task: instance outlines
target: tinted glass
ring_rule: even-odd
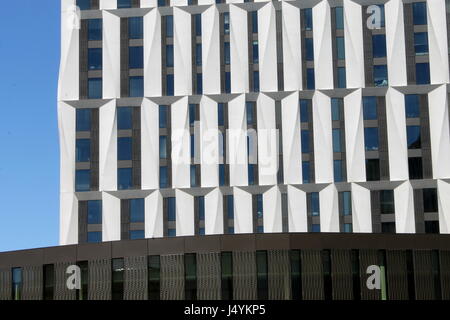
[[[88,51],[88,69],[91,70],[101,70],[102,68],[102,49],[100,48],[89,48]]]
[[[118,138],[118,159],[119,161],[128,160],[132,160],[132,138],[130,137],[121,137],[123,138]]]
[[[231,91],[231,73],[229,72],[225,72],[225,93],[230,93]]]
[[[118,130],[128,130],[132,129],[132,114],[133,108],[129,107],[119,107],[121,108],[117,108],[117,120]]]
[[[312,224],[312,226],[311,231],[314,232],[320,232],[320,224]]]
[[[166,48],[166,66],[169,67],[173,67],[174,65],[174,49],[173,45],[167,45]]]
[[[102,232],[88,232],[87,235],[87,242],[90,243],[98,243],[102,242]]]
[[[166,37],[173,37],[173,16],[171,15],[167,15],[166,18]]]
[[[421,147],[421,127],[419,126],[407,126],[407,139],[408,149],[420,149]]]
[[[351,193],[352,192],[343,192],[342,195],[342,201],[343,201],[342,205],[343,215],[346,216],[351,215],[352,213]]]
[[[202,64],[202,45],[200,44],[196,44],[196,56],[195,54],[196,64],[197,66],[201,66]]]
[[[395,212],[394,191],[392,190],[381,190],[380,193],[380,213],[383,214],[391,214]]]
[[[310,151],[310,135],[309,130],[302,130],[301,133],[301,147],[302,153],[309,153]]]
[[[130,234],[130,240],[145,239],[145,231],[143,230],[130,230],[129,236]]]
[[[164,105],[160,105],[159,108],[159,128],[167,128],[168,112],[168,107]]]
[[[88,79],[88,98],[91,99],[101,99],[102,97],[102,79],[100,78],[92,78]]]
[[[254,165],[252,164],[248,164],[248,184],[250,185],[254,185],[255,183],[255,178]]]
[[[227,207],[227,215],[228,219],[234,219],[234,199],[233,195],[228,195],[227,197],[226,195]]]
[[[314,69],[312,68],[307,68],[307,87],[308,90],[314,90],[315,86],[315,82]]]
[[[338,37],[336,38],[337,54],[337,59],[342,60],[346,59],[345,58],[345,44],[344,37]]]
[[[374,151],[378,150],[379,146],[379,141],[378,128],[374,127],[369,127],[371,128],[366,128],[364,129],[365,143],[365,150],[368,151]]]
[[[258,33],[258,16],[257,11],[253,11],[251,12],[252,20],[252,33]]]
[[[87,210],[88,218],[87,224],[101,224],[102,222],[102,201],[100,200],[91,200],[93,201],[88,201],[88,206]]]
[[[317,216],[320,215],[320,207],[319,194],[318,192],[314,192],[310,194],[311,196],[311,212],[313,216]]]
[[[168,212],[168,221],[176,221],[176,201],[174,197],[169,197],[171,198],[167,198]]]
[[[91,0],[77,0],[76,3],[76,4],[80,9],[81,10],[90,10],[91,8]]]
[[[417,2],[412,4],[413,10],[413,24],[416,25],[426,25],[427,23],[427,13],[426,2]]]
[[[306,53],[305,57],[306,61],[313,61],[314,59],[314,54],[313,39],[309,38],[306,38],[305,41],[305,45]]]
[[[77,139],[76,142],[76,162],[88,162],[90,161],[91,147],[90,139]]]
[[[312,30],[313,28],[313,24],[312,9],[310,8],[305,8],[307,9],[303,9],[305,25],[305,29],[308,30]]]
[[[253,91],[255,92],[259,92],[260,88],[259,90],[259,73],[258,71],[254,71],[253,74]]]
[[[263,218],[263,196],[259,194],[259,195],[256,196],[257,207],[256,210],[257,217],[258,219]]]
[[[134,47],[129,47],[129,68],[132,69],[136,69],[143,68],[143,47],[141,46],[136,47],[132,46]]]
[[[377,98],[373,96],[369,96],[371,97],[363,97],[363,116],[364,120],[375,120],[378,118],[377,115]]]
[[[429,84],[430,82],[430,74],[429,63],[417,63],[416,66],[416,84],[420,85],[421,84]]]
[[[76,187],[75,185],[76,192],[83,192],[90,191],[90,170],[77,170],[76,173],[75,181]]]
[[[423,198],[424,208],[424,212],[438,212],[438,210],[437,189],[433,189],[429,188],[431,189],[423,189]]]
[[[130,87],[129,94],[130,97],[143,97],[143,93],[144,81],[143,77],[130,77],[129,79],[129,83]]]
[[[336,7],[335,10],[336,28],[337,30],[341,30],[344,29],[344,22],[343,11],[343,7]]]
[[[86,131],[90,131],[91,129],[91,109],[76,109],[76,131],[79,132]]]
[[[119,168],[118,171],[118,190],[124,190],[131,189],[133,185],[132,176],[132,168]]]
[[[385,86],[389,85],[388,84],[388,78],[387,65],[375,65],[373,70],[374,72],[374,85],[378,87]]]
[[[160,136],[159,143],[159,153],[160,159],[167,159],[167,136]]]
[[[196,14],[194,15],[195,25],[195,35],[197,36],[201,36],[202,34],[202,23],[201,14]]]
[[[202,94],[203,90],[202,88],[203,82],[202,74],[197,74],[196,77],[196,93],[198,94]]]
[[[89,19],[88,22],[88,40],[91,41],[98,41],[102,40],[102,19]]]
[[[428,47],[428,33],[426,32],[421,32],[419,33],[414,33],[414,42],[415,54],[417,55],[421,55],[428,54],[429,50]]]
[[[225,65],[229,65],[230,63],[230,42],[224,42],[224,63]]]
[[[419,95],[405,95],[405,110],[406,118],[419,118],[420,116],[420,102]]]
[[[131,2],[131,0],[117,0],[117,8],[130,8],[132,7]]]
[[[383,34],[372,35],[372,39],[373,57],[375,58],[379,58],[386,57],[387,53],[386,52],[386,36]]]
[[[223,16],[224,18],[224,34],[229,34],[230,32],[230,19],[229,12],[224,12]]]
[[[341,120],[341,114],[343,102],[343,100],[339,98],[332,98],[331,101],[331,110],[332,120],[335,121]]]
[[[345,67],[339,67],[337,68],[338,76],[338,88],[345,88],[346,86],[346,76]]]
[[[341,132],[341,129],[333,129],[332,132],[333,148],[333,152],[342,152]]]
[[[423,171],[422,158],[420,157],[410,157],[409,159],[408,157],[408,162],[409,178],[412,179],[423,179]]]
[[[342,182],[343,180],[343,171],[342,164],[343,166],[342,160],[334,160],[333,163],[334,177],[334,181],[337,182]]]
[[[172,74],[168,74],[166,78],[166,90],[167,96],[173,96],[174,94],[174,75]]]
[[[309,122],[309,115],[308,100],[301,99],[300,102],[300,121],[304,123]]]
[[[167,188],[168,186],[168,167],[164,166],[161,166],[160,169],[160,188]]]
[[[129,38],[132,39],[142,39],[143,37],[143,18],[141,17],[130,17],[128,21],[129,21]]]
[[[131,199],[130,202],[130,222],[133,223],[140,223],[145,221],[145,204],[144,199]]]
[[[302,164],[302,169],[303,183],[310,183],[310,162],[308,161],[303,161]]]
[[[380,179],[380,170],[379,159],[367,159],[366,162],[366,177],[367,181],[379,181]]]
[[[254,111],[254,103],[252,102],[246,102],[246,114],[247,124],[253,124],[254,120],[255,122]]]

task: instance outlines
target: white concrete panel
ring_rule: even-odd
[[[215,1],[213,0],[198,0],[198,5],[210,5],[215,3]]]
[[[282,132],[283,156],[284,184],[302,184],[302,164],[301,141],[300,134],[301,130],[300,125],[300,118],[299,97],[298,92],[294,92],[281,101],[282,123]]]
[[[120,68],[120,48],[121,44],[120,37],[120,17],[117,16],[107,11],[102,11],[103,19],[103,48],[102,52],[103,58],[102,80],[103,92],[103,99],[109,99],[120,98],[121,93],[120,88],[121,83],[120,78],[121,73]]]
[[[429,46],[430,80],[431,84],[450,83],[449,74],[449,64],[448,53],[449,55],[447,40],[447,29],[446,0],[433,0],[427,2],[428,41]]]
[[[352,225],[354,233],[372,233],[372,226],[371,203],[371,195],[369,190],[355,183],[351,183],[352,213]]]
[[[234,188],[234,230],[236,234],[247,233],[253,233],[253,226],[252,195],[249,193],[239,188]]]
[[[61,0],[61,53],[58,84],[58,101],[65,100],[77,100],[79,97],[79,29],[80,25],[79,14],[75,6],[75,0]]]
[[[288,196],[288,214],[289,232],[308,232],[307,202],[307,197],[305,192],[294,187],[290,185],[287,186]]]
[[[205,234],[208,235],[223,234],[224,230],[223,202],[223,195],[218,187],[210,192],[205,196]]]
[[[159,189],[159,105],[149,100],[144,98],[141,107],[141,177],[142,189]]]
[[[407,85],[406,51],[405,46],[404,24],[403,19],[403,2],[400,0],[389,0],[385,5],[385,20],[386,40],[388,75],[389,86],[400,86]]]
[[[101,107],[99,111],[99,191],[110,191],[117,190],[117,124],[116,105],[116,101],[112,100]]]
[[[332,89],[334,86],[332,72],[333,68],[332,55],[331,24],[331,10],[328,1],[322,1],[312,9],[313,17],[313,35],[315,75],[315,89]]]
[[[78,238],[78,201],[74,193],[66,192],[60,193],[60,226],[59,245],[66,245],[77,244],[79,239]]]
[[[172,184],[173,188],[190,188],[190,164],[191,160],[190,145],[189,118],[188,97],[185,97],[173,103],[171,107],[172,141]]]
[[[448,95],[446,85],[442,85],[432,91],[428,94],[429,104],[430,136],[432,157],[433,179],[450,178],[450,137],[449,120]]]
[[[248,49],[248,33],[247,16],[248,12],[234,5],[229,5],[230,25],[230,61],[231,83],[231,93],[242,93],[249,92],[249,85],[248,56],[249,58]]]
[[[282,206],[281,193],[278,187],[274,186],[263,194],[263,213],[264,217],[263,221],[264,229],[264,233],[282,233]]]
[[[439,221],[439,230],[441,234],[450,234],[450,184],[441,180],[437,180],[438,192],[438,199]]]
[[[158,10],[152,10],[144,16],[144,90],[144,96],[149,97],[162,96],[162,73],[161,40],[161,16]]]
[[[111,241],[116,241],[121,240],[121,200],[106,192],[102,192],[102,242]]]
[[[287,2],[283,1],[282,4],[282,28],[283,50],[283,57],[284,89],[285,91],[298,90],[302,90],[302,54],[301,50],[300,21],[301,17],[299,8],[294,6]]]
[[[190,95],[192,94],[192,50],[188,49],[192,47],[192,29],[191,14],[181,9],[174,7],[173,10],[174,32],[174,76],[175,96]]]
[[[396,233],[415,233],[415,220],[413,190],[411,183],[407,181],[398,186],[394,191],[395,209],[395,217]]]
[[[157,0],[143,0],[139,1],[141,2],[141,8],[150,8],[157,7]],[[171,1],[174,2],[174,0]]]
[[[63,193],[70,193],[75,191],[75,161],[76,139],[76,110],[71,106],[63,102],[58,102],[58,118],[59,130],[60,152],[60,191]]]
[[[164,228],[163,227],[163,197],[159,191],[156,191],[151,194],[145,198],[145,238],[159,238],[163,237]]]
[[[175,7],[180,6],[186,6],[188,5],[188,1],[186,0],[171,0],[171,6]]]
[[[231,4],[238,3],[242,3],[245,1],[243,0],[227,0],[224,2]]]
[[[405,106],[404,95],[398,91],[392,88],[389,88],[386,94],[386,113],[387,125],[388,145],[390,176],[390,180],[394,181],[405,180],[409,180],[408,161],[408,155],[407,144],[406,129]]]
[[[349,182],[362,182],[366,181],[364,131],[363,109],[362,102],[362,93],[361,88],[347,95],[344,99],[345,136],[346,148],[347,180]]]
[[[227,155],[230,171],[230,186],[244,186],[248,185],[248,168],[247,145],[247,134],[246,136],[247,129],[246,114],[245,95],[243,94],[230,101],[228,104],[229,128],[227,133],[228,149]]]
[[[100,0],[99,6],[100,10],[113,9],[117,9],[117,0]]]
[[[363,42],[363,31],[362,26],[366,27],[362,20],[362,6],[350,0],[343,0],[344,14],[344,33],[346,66],[346,78],[347,88],[357,88],[365,86],[364,53]]]
[[[276,128],[275,101],[269,97],[263,94],[260,94],[257,101],[257,118],[258,154],[258,161],[259,185],[277,185],[278,160],[278,143],[277,138],[278,129]]]
[[[313,128],[314,142],[314,149],[315,173],[316,183],[330,183],[334,181],[333,162],[332,128],[331,113],[331,101],[329,97],[318,91],[316,91],[313,97],[313,118],[314,124]]]
[[[217,94],[221,93],[220,56],[220,38],[219,13],[216,6],[211,6],[202,13],[202,62],[203,84],[203,94]]]
[[[206,96],[203,96],[200,103],[200,141],[201,169],[201,187],[215,187],[219,185],[219,171],[218,167],[219,161],[219,142],[218,119],[218,105],[215,101]]]
[[[181,190],[177,189],[175,190],[176,198],[176,236],[191,236],[195,235],[194,200],[193,196]]]
[[[334,184],[331,184],[319,192],[320,214],[320,228],[321,232],[340,232],[339,215],[339,201],[338,192]]]
[[[272,2],[269,2],[258,10],[258,38],[259,60],[259,68],[260,90],[263,92],[278,91],[277,65],[276,26],[276,12]]]

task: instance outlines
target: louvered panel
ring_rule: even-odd
[[[75,263],[56,263],[54,269],[55,267],[55,283],[54,300],[76,300],[76,290],[71,290],[67,288],[67,284],[68,274],[66,273],[67,269],[70,265],[75,265]]]
[[[198,253],[197,256],[197,296],[199,300],[221,300],[221,272],[220,253]]]
[[[290,269],[290,265],[289,252],[286,250],[275,250],[271,251],[268,251],[268,272],[269,294],[269,300],[287,300],[291,299],[291,288]]]
[[[88,294],[89,300],[111,300],[111,282],[112,278],[111,265],[111,260],[107,259],[102,260],[97,260],[89,261],[89,285]]]
[[[143,256],[144,257],[127,257],[124,259],[125,267],[124,298],[124,300],[147,300],[148,292],[148,272],[147,257]]]
[[[42,300],[43,286],[43,266],[30,266],[23,268],[23,294],[22,296],[23,300]]]
[[[416,300],[431,300],[435,299],[434,281],[433,277],[432,260],[432,252],[427,250],[414,251],[414,270],[416,293]]]
[[[236,300],[257,300],[257,286],[256,259],[255,252],[233,252],[233,298]]]
[[[331,256],[332,280],[333,300],[353,300],[353,286],[352,269],[351,250],[333,250]]]
[[[12,276],[11,271],[12,270],[4,268],[6,269],[0,269],[0,300],[11,300],[12,294]]]
[[[303,296],[304,300],[322,300],[325,298],[324,293],[324,281],[322,259],[320,250],[304,250],[301,252],[302,258],[302,272]]]
[[[359,253],[360,260],[361,294],[361,300],[380,300],[381,295],[381,291],[375,289],[370,291],[367,286],[367,280],[369,276],[367,273],[367,268],[372,265],[379,266],[377,250],[360,250]]]
[[[442,299],[445,300],[450,300],[450,251],[440,251],[440,267],[441,281]]]
[[[408,300],[408,282],[407,275],[406,254],[404,251],[396,250],[386,250],[387,268],[387,278],[388,294],[389,300]]]
[[[166,256],[161,256],[161,300],[180,300],[184,299],[185,294],[184,277],[184,260],[182,255],[168,255]]]

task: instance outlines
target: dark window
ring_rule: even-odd
[[[421,127],[419,126],[407,126],[407,141],[408,149],[420,149],[421,147]]]
[[[305,29],[308,30],[308,31],[313,29],[313,21],[312,8],[305,8],[307,9],[303,9],[305,22]]]
[[[43,266],[43,279],[44,285],[43,300],[54,300],[55,279],[55,269],[53,264],[48,264]]]
[[[118,138],[118,160],[121,161],[128,160],[132,160],[132,149],[133,151],[132,144],[132,138],[130,137],[121,137],[123,138]]]
[[[133,185],[132,176],[132,168],[119,168],[118,171],[118,190],[124,190],[131,189]]]
[[[130,222],[133,223],[143,223],[145,220],[145,203],[144,199],[131,199],[130,202]]]
[[[259,56],[258,41],[253,41],[252,44],[252,58],[253,64],[258,64],[259,62]]]
[[[405,95],[405,108],[406,118],[419,118],[420,116],[420,102],[419,95],[414,94],[412,95]]]
[[[344,37],[338,37],[336,38],[337,54],[337,59],[340,60],[344,60],[345,58],[345,44]]]
[[[129,39],[143,39],[143,18],[141,17],[130,17],[128,21],[129,27]]]
[[[252,33],[258,33],[258,15],[257,11],[253,11],[251,12],[252,20]]]
[[[311,38],[306,38],[305,41],[305,46],[306,52],[305,57],[306,61],[313,61],[314,59],[314,54],[313,39]]]
[[[436,234],[437,234],[440,232],[439,225],[439,221],[425,221],[425,233]]]
[[[317,192],[312,192],[311,194],[310,192],[311,204],[311,214],[314,216],[319,216],[320,214],[320,206],[319,193]]]
[[[335,182],[342,182],[343,180],[343,164],[342,160],[334,160],[333,162],[334,178]]]
[[[87,223],[90,224],[101,224],[102,222],[102,201],[100,200],[92,200],[87,202],[87,215],[88,219]]]
[[[81,288],[77,290],[77,296],[76,300],[88,300],[89,274],[88,261],[81,261],[83,262],[78,262],[77,265],[80,269],[81,273]]]
[[[77,139],[76,142],[76,162],[89,162],[90,160],[91,146],[90,139]]]
[[[338,76],[338,88],[345,88],[346,86],[346,76],[345,67],[339,67],[337,68]]]
[[[197,267],[196,254],[185,254],[185,299],[188,300],[197,300]]]
[[[176,198],[174,197],[169,197],[168,199],[167,197],[168,215],[168,221],[176,221]]]
[[[219,164],[219,186],[224,186],[225,184],[225,165],[223,164]]]
[[[91,41],[98,41],[102,40],[102,19],[89,19],[88,22],[88,40]]]
[[[76,173],[75,181],[76,187],[75,185],[76,192],[83,192],[90,191],[90,170],[77,170]]]
[[[148,286],[149,294],[148,292],[149,300],[160,300],[160,285],[161,273],[160,260],[160,256],[150,256],[148,262],[149,267],[148,274],[149,281]]]
[[[309,117],[308,104],[308,100],[302,99],[300,101],[300,120],[302,123],[306,123],[309,122]]]
[[[195,121],[197,117],[197,113],[196,104],[189,104],[189,126],[192,127],[194,126]],[[192,138],[193,136],[191,135],[191,150],[192,148],[192,143],[193,139]],[[191,155],[193,154],[191,151]]]
[[[133,47],[129,47],[129,68],[132,69],[138,69],[143,68],[144,59],[143,58],[143,47],[141,46],[131,46]]]
[[[233,269],[232,252],[222,252],[221,255],[221,296],[222,300],[233,300]]]
[[[373,69],[374,73],[374,84],[376,87],[387,86],[388,84],[388,78],[387,65],[375,65]]]
[[[315,80],[314,69],[312,68],[307,68],[306,72],[307,76],[306,79],[307,85],[307,89],[310,90],[314,90],[315,88]]]
[[[421,84],[429,84],[430,82],[430,72],[429,63],[417,63],[416,66],[416,84],[420,85]]]
[[[170,228],[168,230],[168,237],[176,237],[176,229]]]
[[[191,187],[198,187],[198,183],[199,184],[197,180],[196,169],[196,165],[191,165],[190,168],[190,183]]]
[[[302,171],[303,183],[310,183],[310,162],[308,161],[303,161],[302,164]]]
[[[248,184],[250,185],[254,185],[255,183],[255,165],[253,164],[248,164]]]
[[[132,97],[143,97],[144,93],[144,80],[142,76],[137,76],[135,77],[130,77],[129,80],[129,96]]]
[[[255,120],[254,109],[254,103],[252,102],[246,102],[246,115],[247,125],[251,125],[253,124]]]
[[[174,75],[172,74],[168,74],[166,77],[166,92],[167,96],[173,96],[174,94]]]
[[[335,9],[335,13],[336,29],[339,30],[343,30],[344,28],[344,20],[343,11],[343,7],[336,7]]]
[[[131,2],[131,0],[117,0],[117,8],[130,8],[132,7]]]
[[[394,234],[396,233],[396,229],[395,222],[383,222],[382,224],[381,222],[382,232],[383,233],[390,234]]]
[[[122,107],[117,109],[117,120],[118,130],[131,130],[132,128],[132,114],[133,108],[129,107]]]
[[[195,45],[196,51],[195,57],[196,61],[196,66],[201,66],[202,64],[202,44],[198,43]]]
[[[102,78],[89,78],[88,81],[88,99],[101,99],[102,97]]]
[[[290,253],[291,276],[291,283],[292,299],[295,300],[302,300],[302,293],[301,260],[301,254],[299,250],[291,250]]]
[[[198,217],[200,221],[205,220],[205,200],[204,196],[199,196],[198,198],[197,196],[198,206]]]
[[[367,181],[379,181],[380,179],[380,164],[379,159],[367,159],[366,162],[366,177]]]
[[[309,153],[310,151],[310,134],[309,130],[301,130],[301,147],[302,153]]]
[[[76,109],[76,131],[79,132],[86,131],[90,131],[91,129],[91,109]]]
[[[91,8],[91,0],[77,0],[76,3],[76,4],[80,9],[81,10],[90,10]]]
[[[373,96],[365,96],[367,97],[363,97],[363,116],[364,120],[377,120],[377,97]]]
[[[379,141],[378,128],[376,127],[367,127],[369,128],[364,128],[365,144],[365,150],[368,151],[375,151],[379,149]]]
[[[347,191],[346,192],[342,192],[342,213],[344,216],[348,216],[352,214],[352,207],[351,196],[351,192]]]
[[[230,42],[224,42],[224,63],[225,65],[229,65],[230,63]]]
[[[167,159],[167,136],[160,136],[159,141],[159,155],[160,159]]]
[[[120,258],[115,258],[117,259],[112,259],[112,300],[123,300],[124,290],[124,259]]]
[[[428,33],[426,32],[421,32],[419,33],[414,33],[414,42],[415,54],[418,55],[423,55],[428,54],[429,51],[428,46]]]
[[[23,280],[22,279],[22,268],[12,268],[12,300],[21,300],[22,298],[22,284]]]
[[[196,14],[194,15],[195,25],[195,35],[197,36],[201,36],[202,34],[202,23],[201,14]]]
[[[342,143],[341,138],[342,134],[341,133],[341,129],[332,129],[332,138],[333,148],[333,152],[337,153],[342,152]]]
[[[259,73],[258,71],[254,71],[253,74],[253,91],[255,92],[259,92],[260,89],[259,84],[260,86],[259,81]]]
[[[312,224],[311,228],[311,232],[320,232],[320,224]]]
[[[428,213],[429,212],[438,212],[438,205],[437,190],[432,188],[428,188],[430,189],[423,189],[423,198],[424,212]]]
[[[102,232],[88,232],[87,235],[87,242],[90,243],[101,243],[102,241]]]
[[[259,193],[256,197],[256,201],[257,205],[256,211],[257,219],[262,219],[263,217],[263,196],[260,194]]]
[[[231,73],[229,72],[225,72],[225,93],[230,93],[231,91]]]
[[[234,199],[233,195],[228,195],[226,196],[227,206],[227,218],[231,220],[234,219]]]
[[[427,23],[427,13],[426,2],[417,2],[412,4],[413,10],[413,24],[416,25],[426,25]]]
[[[130,236],[130,240],[145,239],[145,231],[143,230],[130,230],[129,234]]]
[[[202,87],[203,81],[202,74],[200,73],[199,72],[196,76],[196,85],[197,83],[196,90],[196,94],[197,94],[201,95],[203,91]]]
[[[102,68],[102,48],[89,48],[88,51],[88,69],[91,70],[101,70]]]
[[[414,179],[423,179],[422,159],[421,157],[412,157],[408,159],[409,171],[409,177],[411,180]]]
[[[386,45],[386,38],[385,34],[372,35],[373,58],[382,58],[387,56]]]
[[[166,48],[166,66],[169,67],[173,67],[174,65],[174,49],[173,45],[167,45]]]
[[[167,128],[168,114],[168,106],[164,105],[160,105],[159,108],[159,128]]]
[[[167,6],[166,1],[166,0],[158,0],[158,7],[162,7]],[[167,0],[168,1],[170,0]]]
[[[268,268],[267,251],[257,251],[256,253],[257,271],[257,299],[260,300],[267,300],[268,298]]]
[[[380,213],[383,214],[391,214],[395,213],[394,190],[381,190],[380,193]]]
[[[160,169],[160,188],[167,188],[169,187],[168,174],[168,167],[166,166],[161,166]]]

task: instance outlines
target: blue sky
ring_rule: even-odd
[[[60,43],[60,16],[59,0],[25,0],[21,1],[2,1],[2,8],[0,12],[0,191],[0,251],[6,251],[57,245],[59,230],[59,154],[56,99]]]

